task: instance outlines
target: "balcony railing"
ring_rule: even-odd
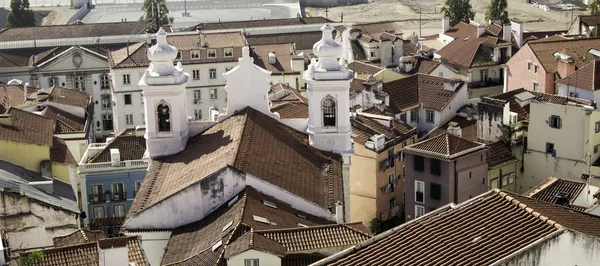
[[[111,201],[123,201],[127,199],[126,195],[126,191],[123,191],[119,192],[113,192],[112,195]]]
[[[473,81],[468,83],[468,88],[478,88],[496,86],[503,85],[503,80],[501,79],[488,79],[484,81]]]
[[[390,192],[394,192],[397,188],[398,179],[395,179],[394,181],[385,185],[380,188],[382,192],[388,193]]]
[[[91,194],[90,197],[90,202],[92,203],[96,203],[105,202],[105,194]]]
[[[97,163],[83,164],[79,165],[79,173],[87,173],[98,172],[122,169],[138,169],[147,168],[149,164],[147,161],[141,160],[128,160],[130,161],[107,162],[101,163]]]

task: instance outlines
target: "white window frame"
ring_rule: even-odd
[[[115,187],[118,187],[119,184],[121,187],[121,195],[123,195],[123,199],[118,199],[119,201],[126,200],[125,189],[124,183],[122,182],[115,182],[111,183],[111,189],[113,197],[118,189],[115,189]],[[112,201],[112,196],[111,199]],[[118,186],[115,186],[116,185]]]
[[[134,193],[137,194],[137,193],[141,187],[142,183],[142,182],[140,179],[139,181],[135,181],[134,184]]]
[[[259,259],[257,258],[251,258],[249,259],[245,259],[244,262],[244,266],[259,266]]]
[[[190,58],[193,60],[199,60],[200,58],[200,50],[190,50]]]
[[[210,91],[210,98],[213,99],[218,99],[218,89],[216,88],[211,88]]]
[[[539,83],[537,81],[533,81],[533,90],[534,92],[538,92],[539,88]]]
[[[73,76],[74,88],[74,89],[81,90],[85,90],[85,76],[81,76],[77,75],[79,76]]]
[[[123,98],[124,102],[124,105],[132,105],[133,103],[133,99],[132,94],[124,94]],[[129,98],[129,103],[127,103],[127,98]]]
[[[201,100],[202,98],[201,94],[202,96],[201,90],[194,90],[193,92],[194,100]]]
[[[209,78],[212,79],[217,79],[217,72],[216,68],[211,68],[213,69],[209,69]]]
[[[216,49],[207,49],[207,58],[209,59],[213,59],[217,58],[217,53]],[[212,53],[212,57],[211,55]]]
[[[426,122],[429,123],[435,123],[435,112],[431,110],[425,110],[426,114]],[[429,116],[431,113],[431,119],[430,121]]]
[[[128,85],[132,84],[129,82],[131,81],[130,78],[130,74],[123,74],[123,85]]]
[[[425,202],[426,195],[425,194],[425,182],[421,181],[415,180],[415,191],[414,198],[416,203],[420,203],[424,204]],[[417,192],[419,192],[419,185],[423,186],[422,187],[423,200],[422,202],[417,200]]]
[[[105,206],[101,205],[97,206],[93,206],[92,209],[92,219],[101,218],[106,218],[106,211]],[[98,212],[95,210],[102,210],[102,213],[101,217],[99,217]]]
[[[425,208],[424,206],[416,205],[415,206],[415,211],[414,216],[415,214],[415,219],[416,219],[424,215],[425,215]],[[420,211],[420,215],[419,213]]]
[[[101,109],[104,110],[110,110],[112,107],[112,98],[110,94],[102,94],[101,97]]]
[[[97,203],[102,202],[100,199],[104,193],[104,188],[103,184],[92,184],[90,187],[90,194],[92,198],[93,199],[95,195],[99,196],[98,197],[98,201],[94,201],[90,200],[91,203]],[[99,190],[98,193],[95,194],[94,192],[94,188],[100,188],[99,189]]]
[[[134,124],[133,119],[133,114],[126,114],[125,117],[126,125],[132,125]]]
[[[125,204],[115,204],[111,207],[113,207],[113,215],[111,216],[116,217],[125,217],[126,213],[126,208]],[[122,207],[122,213],[121,215],[117,215],[116,210],[117,208],[115,207]]]
[[[200,70],[198,69],[194,69],[193,71],[192,69],[193,76],[193,80],[200,80]]]
[[[194,112],[194,119],[197,120],[201,120],[202,118],[202,110],[200,109],[195,109]]]
[[[224,48],[224,57],[233,57],[233,48],[229,47],[228,48]]]
[[[531,72],[532,67],[533,69],[533,65],[532,61],[527,61],[527,71],[530,72]]]
[[[48,81],[49,87],[59,86],[59,78],[54,76],[50,77],[49,76]]]
[[[100,77],[100,88],[103,89],[110,89],[109,83],[109,79],[108,74],[101,74]]]

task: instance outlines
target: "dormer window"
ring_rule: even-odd
[[[200,59],[200,51],[198,50],[192,50],[191,49],[190,54],[191,59]]]
[[[323,120],[323,126],[326,127],[335,127],[336,125],[336,104],[334,99],[330,97],[328,97],[323,100],[322,104]]]
[[[233,48],[224,48],[224,56],[227,57],[232,57],[233,55]]]
[[[208,49],[207,52],[207,58],[215,58],[217,57],[216,53],[216,49]]]
[[[167,132],[171,131],[170,122],[170,110],[169,106],[165,103],[160,103],[157,107],[158,128],[159,133],[160,132]]]

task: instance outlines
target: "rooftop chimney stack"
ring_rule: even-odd
[[[510,43],[512,42],[512,35],[511,24],[509,23],[505,23],[507,24],[503,24],[503,31],[502,40],[503,40]]]
[[[459,123],[454,122],[450,122],[448,125],[447,132],[455,136],[462,137],[462,130],[458,124]]]
[[[345,222],[344,219],[344,209],[343,205],[341,201],[339,201],[335,204],[336,206],[336,222],[339,224],[341,224]]]
[[[448,17],[443,17],[442,20],[442,33],[443,33],[447,32],[450,28],[450,18]]]
[[[200,47],[202,48],[206,48],[205,36],[203,32],[200,32]]]
[[[486,30],[484,26],[478,26],[477,29],[477,37],[481,37],[485,32]]]

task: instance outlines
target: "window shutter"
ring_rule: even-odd
[[[560,129],[562,126],[562,118],[558,118],[558,128]]]
[[[548,123],[549,127],[553,127],[552,122],[553,120],[551,115],[548,120]]]

